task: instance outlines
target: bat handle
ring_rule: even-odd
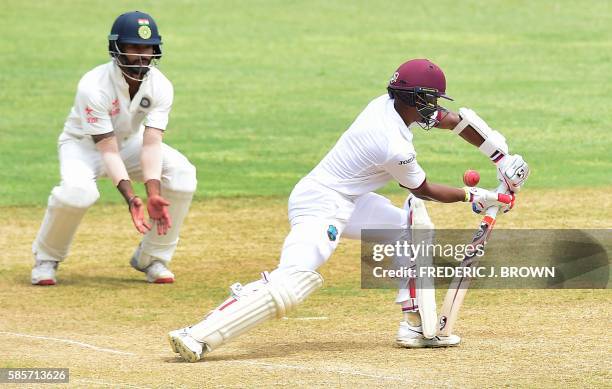
[[[500,208],[499,206],[492,206],[488,208],[487,208],[485,212],[486,216],[491,217],[489,218],[495,219],[498,212]],[[510,192],[508,189],[507,185],[503,182],[500,181],[500,183],[496,189],[496,192],[501,193],[507,194]]]

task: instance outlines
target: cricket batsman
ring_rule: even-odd
[[[508,188],[520,187],[528,172],[528,167],[520,156],[509,154],[505,138],[498,132],[493,130],[472,110],[462,107],[458,113],[450,112],[438,105],[439,98],[447,99],[445,75],[438,66],[426,59],[413,59],[402,64],[392,76],[385,94],[372,100],[318,165],[294,187],[289,199],[288,210],[291,230],[284,243],[278,267],[270,273],[263,272],[261,279],[245,285],[233,284],[229,297],[196,325],[169,332],[169,338],[173,351],[191,363],[267,319],[283,317],[322,285],[323,280],[317,269],[324,264],[336,248],[341,236],[359,239],[361,228],[413,228],[415,222],[433,228],[422,199],[443,202],[468,202],[477,212],[498,205],[506,212],[513,206],[514,197],[479,188],[456,188],[429,181],[417,161],[412,132],[415,128],[429,129],[436,127],[450,130],[478,148],[495,166],[500,175],[504,175]],[[396,340],[399,345],[406,347],[441,347],[457,345],[461,339],[455,335],[439,337],[434,294],[417,287],[400,289],[396,301],[402,308],[403,316]],[[394,207],[389,200],[373,192],[393,180],[411,192],[402,208]]]
[[[61,182],[51,192],[43,222],[32,246],[35,262],[30,276],[33,285],[55,285],[57,265],[65,259],[76,231],[86,211],[99,197],[97,179],[109,177],[125,200],[136,230],[144,236],[129,262],[135,269],[145,273],[147,281],[153,283],[172,283],[175,276],[168,268],[179,239],[179,231],[190,206],[197,183],[195,167],[181,153],[162,142],[173,100],[173,88],[171,82],[154,66],[162,56],[162,40],[154,19],[146,13],[135,11],[122,14],[113,23],[108,40],[108,50],[112,61],[96,67],[84,75],[79,82],[74,103],[58,141]],[[147,198],[145,202],[134,193],[132,179],[145,183]],[[150,219],[145,220],[145,207]]]

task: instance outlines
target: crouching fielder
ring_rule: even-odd
[[[289,199],[289,216],[291,230],[284,243],[278,268],[270,273],[264,272],[261,279],[245,285],[235,284],[231,286],[231,295],[198,324],[170,332],[169,339],[173,349],[189,362],[194,362],[213,350],[266,320],[284,316],[323,285],[323,280],[317,269],[325,263],[337,246],[341,236],[359,238],[361,228],[409,228],[413,222],[421,228],[432,228],[423,201],[415,197],[443,202],[470,202],[486,208],[493,205],[501,205],[497,193],[479,188],[461,189],[428,182],[425,173],[417,162],[411,130],[418,127],[428,129],[434,126],[453,130],[500,164],[508,150],[502,136],[492,130],[472,111],[466,110],[459,116],[438,106],[437,98],[445,98],[446,82],[443,72],[434,64],[424,59],[407,61],[395,72],[388,87],[388,93],[373,100],[364,110],[319,164],[294,187]],[[398,343],[407,347],[448,346],[459,344],[458,336],[436,337],[436,314],[432,288],[424,297],[402,288],[396,301],[405,313],[398,335]],[[372,192],[382,187],[391,180],[395,180],[412,192],[403,209],[395,207],[385,198]],[[428,306],[419,309],[419,304]]]
[[[112,60],[89,71],[80,80],[74,104],[66,121],[58,146],[61,176],[61,182],[51,192],[43,221],[33,245],[35,263],[31,275],[31,283],[37,285],[55,285],[57,265],[67,257],[73,237],[86,211],[98,198],[97,180],[102,177],[109,177],[125,199],[135,227],[144,236],[131,260],[131,266],[146,274],[147,281],[154,283],[171,283],[175,277],[167,267],[177,246],[179,230],[189,208],[196,185],[195,168],[182,154],[162,142],[173,99],[173,85],[154,65],[161,56],[161,39],[155,21],[147,14],[135,11],[120,15],[113,24],[109,38],[109,53]],[[131,178],[145,183],[147,194],[146,204],[133,192]],[[151,222],[145,221],[144,210],[146,206]]]

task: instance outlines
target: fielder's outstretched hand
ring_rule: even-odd
[[[160,195],[153,195],[148,198],[147,204],[147,208],[149,216],[155,223],[157,226],[157,231],[158,235],[165,235],[171,226],[171,219],[168,211],[168,207],[170,203]]]
[[[151,228],[145,220],[144,209],[144,203],[139,197],[135,196],[129,200],[129,209],[133,223],[136,229],[142,234],[147,233]]]

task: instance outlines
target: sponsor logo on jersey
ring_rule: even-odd
[[[98,118],[93,116],[92,113],[93,113],[93,109],[88,106],[85,108],[85,112],[87,117],[86,119],[87,123],[94,124],[92,123],[97,123],[98,119]]]
[[[400,161],[399,161],[398,165],[406,165],[414,161],[415,159],[415,155],[410,153],[408,159]]]
[[[116,99],[112,101],[112,107],[109,113],[111,117],[119,114],[120,112],[119,100],[117,99]]]

